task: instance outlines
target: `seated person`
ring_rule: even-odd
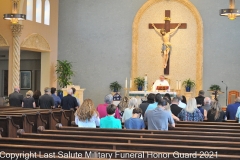
[[[145,113],[144,120],[147,124],[148,128],[148,130],[162,130],[167,131],[168,129],[168,124],[172,125],[171,126],[171,127],[175,127],[175,123],[172,117],[172,112],[171,114],[170,108],[166,100],[164,99],[158,102],[158,107],[153,110],[150,110]]]
[[[127,119],[131,118],[132,116],[133,109],[138,107],[138,103],[136,98],[134,97],[132,97],[129,102],[128,105],[128,106],[124,111],[122,118],[122,122],[124,123]]]
[[[200,110],[197,107],[196,99],[194,98],[190,98],[188,101],[186,108],[182,109],[180,113],[179,112],[178,116],[181,121],[203,121],[204,117]]]
[[[129,100],[127,96],[123,96],[125,97],[121,98],[121,100],[117,107],[118,107],[120,114],[121,118],[123,115],[124,111],[128,106],[128,104]]]
[[[139,108],[141,108],[142,112],[143,117],[145,114],[145,112],[149,104],[153,104],[154,103],[155,95],[156,94],[150,93],[147,97],[147,102],[140,104]]]
[[[155,96],[155,102],[151,104],[149,104],[145,112],[145,115],[147,111],[155,109],[158,105],[158,101],[159,103],[162,99],[162,97],[160,93],[157,93]]]
[[[80,108],[79,106],[77,110],[75,113],[75,122],[78,127],[82,127],[95,128],[100,125],[100,122],[99,115],[95,108],[93,101],[90,99],[85,99],[82,104]]]
[[[187,101],[185,96],[183,95],[182,94],[182,98],[181,102],[185,104],[187,104]]]
[[[159,79],[155,81],[155,82],[152,87],[152,91],[155,92],[158,85],[159,86],[169,86],[167,91],[170,91],[170,86],[167,80],[164,79],[166,78],[162,75],[160,75]]]
[[[122,129],[121,122],[119,119],[114,118],[115,112],[117,108],[114,104],[111,104],[107,106],[107,114],[109,114],[105,117],[100,119],[100,128],[109,128],[118,129]]]
[[[178,97],[174,97],[172,101],[172,105],[171,103],[170,107],[172,114],[175,114],[173,115],[178,116],[179,113],[181,112],[182,108],[178,106],[179,102],[179,101]]]
[[[184,97],[180,94],[178,94],[177,97],[179,100],[179,104],[177,105],[181,108],[185,108],[186,107],[186,103],[184,103],[182,102],[183,98]]]
[[[132,117],[126,120],[124,124],[124,128],[127,129],[144,129],[145,127],[144,121],[141,119],[140,118],[142,111],[140,108],[134,108],[132,113]]]
[[[162,97],[166,99],[169,104],[171,104],[171,97],[169,93],[167,93]]]
[[[212,122],[220,122],[224,121],[225,115],[224,111],[222,111],[222,109],[218,101],[213,101],[212,106],[211,104],[211,108],[212,109],[208,110],[207,115],[207,121]]]
[[[107,112],[107,108],[109,105],[113,103],[113,95],[111,94],[107,94],[109,95],[106,95],[104,100],[105,102],[104,104],[100,104],[97,106],[97,110],[99,114],[100,119],[108,115]],[[120,115],[119,110],[117,107],[115,113],[114,117],[120,119]]]

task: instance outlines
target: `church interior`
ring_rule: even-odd
[[[58,83],[56,71],[57,60],[66,60],[72,63],[74,75],[71,79],[72,83],[82,89],[80,101],[88,98],[93,100],[95,106],[104,102],[104,97],[112,92],[109,87],[111,83],[117,81],[123,87],[118,93],[123,97],[134,93],[138,90],[134,82],[135,77],[148,77],[142,92],[151,92],[153,83],[162,75],[168,80],[172,93],[184,95],[188,98],[198,96],[199,89],[205,91],[205,96],[212,97],[211,85],[216,85],[220,87],[217,97],[221,106],[225,108],[230,102],[234,102],[236,97],[231,95],[228,91],[240,92],[240,86],[238,82],[240,75],[238,70],[240,45],[239,39],[240,35],[240,15],[237,11],[236,17],[220,16],[220,10],[231,8],[233,2],[236,9],[240,8],[240,0],[219,0],[215,1],[201,0],[100,0],[0,0],[0,15],[21,14],[26,15],[26,19],[15,22],[13,18],[5,19],[0,19],[0,97],[6,97],[13,92],[15,86],[20,86],[23,96],[29,90],[39,90],[43,93],[45,87],[54,87],[61,89]],[[152,24],[157,24],[159,31],[169,21],[169,32],[174,30],[177,25],[182,24],[169,38],[171,45],[167,72],[163,67],[163,59],[162,46],[164,39],[153,29]],[[240,149],[234,144],[227,149],[220,145],[211,148],[207,151],[214,157],[220,152],[220,159],[227,159],[227,153],[235,160]],[[238,137],[234,132],[240,130],[237,124],[229,123],[229,129],[236,130],[231,133],[223,133],[222,139],[230,144],[231,135]],[[185,87],[181,84],[188,79],[193,80],[196,85],[191,89],[190,94],[186,92]],[[192,123],[180,123],[184,130],[188,131],[191,139],[190,131],[196,133],[201,130],[190,130]],[[164,160],[170,152],[174,150],[170,147],[178,144],[168,142],[170,149],[163,150],[165,155],[158,154],[153,156],[162,156]],[[194,159],[195,149],[198,157],[202,155],[201,150],[194,147],[185,152],[193,153],[190,158]],[[227,129],[227,122],[222,127],[215,129],[207,127],[205,131],[214,133],[218,130]],[[137,155],[141,158],[155,158],[146,152]],[[101,153],[107,158],[107,151],[97,148],[95,152]],[[132,150],[133,154],[138,146],[134,143],[132,148],[122,147],[126,150]],[[56,152],[46,145],[50,145],[49,140],[46,144],[45,152]],[[73,151],[86,154],[84,149],[71,148]],[[137,134],[160,134],[159,130],[151,133],[142,131]],[[165,147],[154,144],[156,153]],[[45,128],[55,129],[55,124],[48,123]],[[109,148],[116,149],[117,143],[123,143],[119,141],[112,145],[108,143]],[[201,141],[201,138],[193,139],[188,142],[190,147],[194,141]],[[29,138],[23,131],[17,136]],[[180,145],[178,156],[185,151]],[[146,143],[155,143],[152,136]],[[39,130],[33,126],[32,130],[43,132],[47,130]],[[95,135],[86,129],[81,131],[91,134]],[[85,141],[82,135],[77,140]],[[92,144],[82,143],[83,147]],[[64,130],[64,126],[59,126],[60,130]],[[181,133],[179,128],[179,135],[188,137]],[[205,141],[217,141],[214,138]],[[108,138],[102,140],[112,142]],[[59,142],[56,138],[52,143]],[[109,152],[116,156],[116,152]],[[166,16],[167,9],[170,15]],[[53,131],[48,134],[57,134]],[[119,152],[118,159],[122,158]],[[66,124],[72,123],[70,119]],[[147,148],[143,144],[142,149]],[[39,150],[34,148],[33,152]],[[108,130],[104,132],[112,132]],[[47,159],[51,157],[43,157]]]

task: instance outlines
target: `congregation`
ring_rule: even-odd
[[[9,95],[9,105],[12,106],[27,108],[33,108],[48,109],[61,108],[65,110],[69,110],[71,109],[75,110],[75,124],[79,127],[95,128],[134,129],[162,130],[166,131],[170,128],[174,128],[177,121],[193,121],[198,122],[198,121],[221,122],[227,120],[232,120],[239,119],[240,115],[240,97],[236,98],[235,103],[227,106],[226,113],[222,110],[221,106],[217,100],[212,100],[208,97],[204,97],[204,91],[200,90],[197,97],[186,100],[185,96],[179,95],[172,97],[167,93],[163,96],[160,93],[156,94],[150,93],[147,97],[147,101],[143,101],[139,106],[138,101],[135,97],[128,99],[128,97],[123,97],[121,101],[117,106],[113,104],[113,95],[109,94],[105,96],[104,103],[100,104],[96,107],[91,99],[85,99],[80,106],[80,100],[74,96],[75,88],[67,89],[67,95],[62,98],[58,97],[56,93],[56,88],[52,87],[53,88],[45,87],[43,96],[39,90],[34,92],[29,90],[24,98],[20,91],[19,87],[15,87],[13,93]]]

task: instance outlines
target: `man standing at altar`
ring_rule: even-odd
[[[166,78],[162,75],[160,75],[159,79],[155,81],[155,82],[152,87],[152,91],[155,92],[158,85],[159,86],[169,86],[168,90],[166,91],[170,91],[170,86],[167,80],[164,79]]]

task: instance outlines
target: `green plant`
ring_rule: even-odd
[[[134,79],[134,83],[137,87],[141,87],[144,86],[144,81],[145,81],[144,77],[138,77]]]
[[[221,91],[221,89],[219,85],[214,85],[216,84],[212,85],[211,84],[210,89],[212,91]]]
[[[195,86],[196,85],[193,79],[192,81],[190,78],[188,79],[187,79],[184,81],[183,81],[182,85],[186,87],[190,87],[191,88]]]
[[[69,62],[66,60],[60,61],[62,60],[57,60],[57,65],[55,66],[56,68],[55,72],[57,73],[58,77],[57,79],[60,87],[62,88],[66,87],[71,84],[71,79],[74,74],[73,69],[72,71],[72,66],[71,62]]]
[[[112,91],[117,91],[121,89],[122,87],[116,80],[114,83],[113,81],[110,85],[111,92]]]

